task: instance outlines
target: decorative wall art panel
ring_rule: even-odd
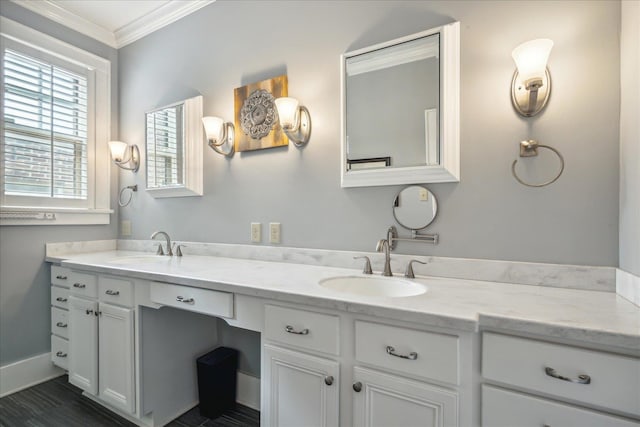
[[[286,74],[274,78],[250,84],[234,89],[235,125],[236,133],[235,150],[239,152],[270,148],[288,145],[288,139],[280,126],[276,107],[274,102],[276,98],[288,96],[288,82]]]

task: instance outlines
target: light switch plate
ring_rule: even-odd
[[[270,223],[270,243],[275,243],[277,244],[281,242],[281,224],[279,223]]]
[[[257,243],[261,242],[261,223],[251,223],[251,242],[256,243]]]

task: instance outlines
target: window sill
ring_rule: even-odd
[[[34,208],[4,207],[0,209],[0,226],[48,225],[103,225],[110,224],[110,216],[114,211],[110,209],[72,209],[50,208]]]

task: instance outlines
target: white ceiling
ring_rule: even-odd
[[[12,0],[13,2],[77,31],[113,47],[118,48],[130,43],[179,19],[215,1],[216,0]]]

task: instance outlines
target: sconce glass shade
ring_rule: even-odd
[[[553,45],[553,41],[549,39],[535,39],[519,45],[512,52],[512,56],[516,64],[521,81],[524,82],[526,89],[530,89],[534,85],[540,87],[542,83],[545,73],[548,59]]]
[[[126,151],[129,145],[124,142],[120,141],[109,141],[108,143],[111,155],[112,160],[115,162],[122,162],[125,157]]]
[[[295,130],[298,124],[298,111],[299,103],[297,99],[289,97],[276,98],[275,102],[278,112],[281,127],[286,130]]]
[[[311,119],[308,109],[300,105],[297,99],[289,97],[281,97],[274,100],[278,113],[279,121],[282,128],[289,140],[293,141],[296,146],[301,146],[305,144],[309,141],[311,130]]]
[[[130,170],[134,172],[138,171],[140,163],[140,153],[137,145],[128,145],[127,143],[120,141],[108,141],[111,157],[114,163],[119,167],[126,170]],[[128,164],[128,166],[124,165]]]
[[[201,118],[205,129],[207,140],[212,140],[218,142],[222,133],[222,129],[224,124],[224,120],[218,117],[210,116]]]
[[[229,122],[226,122],[221,118],[213,116],[207,116],[202,118],[202,120],[209,146],[218,153],[227,156],[233,156],[235,149],[234,145],[235,141],[235,129],[233,124]]]

